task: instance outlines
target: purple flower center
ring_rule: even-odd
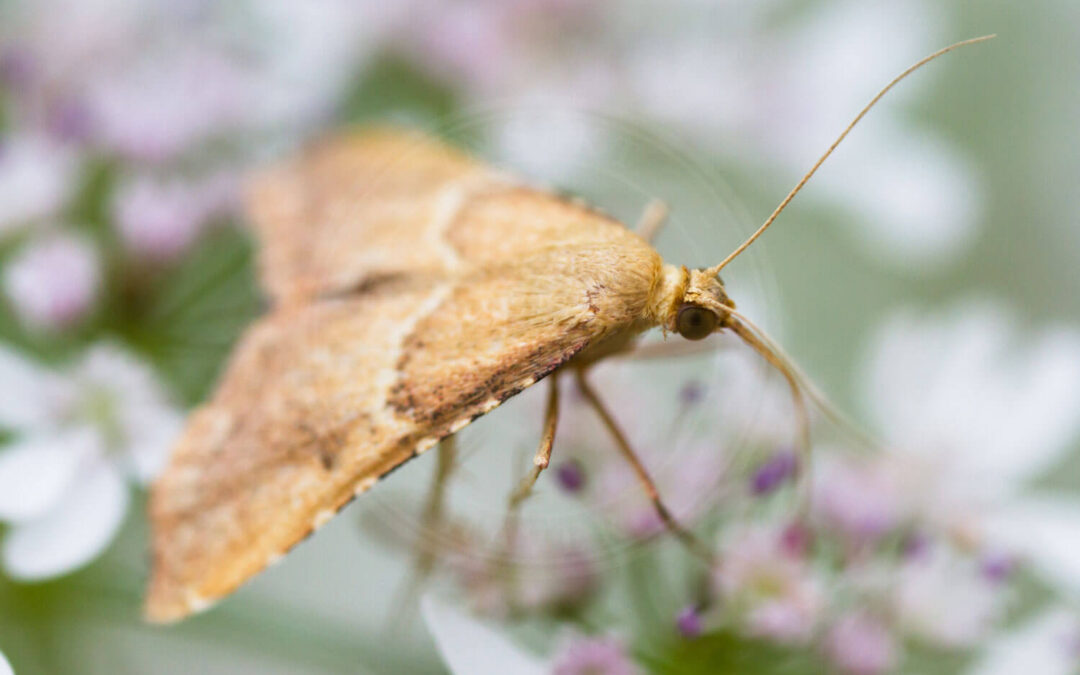
[[[556,470],[556,475],[558,483],[563,490],[572,494],[580,492],[583,488],[585,483],[585,473],[581,463],[574,459],[570,459],[560,463]]]
[[[777,453],[757,469],[754,473],[751,480],[751,492],[756,495],[764,495],[772,492],[795,475],[798,467],[798,462],[794,453],[789,451],[782,451]]]
[[[680,634],[686,638],[694,638],[699,636],[703,631],[703,623],[700,615],[695,607],[691,606],[687,606],[678,613],[676,617],[676,626]]]
[[[85,140],[89,137],[91,130],[91,118],[84,106],[77,102],[68,100],[57,105],[50,111],[48,118],[48,129],[58,140],[72,142],[80,142]]]
[[[1005,554],[990,554],[984,558],[981,564],[981,571],[984,577],[991,582],[998,583],[1007,581],[1016,568],[1016,560],[1012,557]]]
[[[679,400],[683,405],[690,406],[697,404],[704,398],[705,392],[705,387],[700,381],[692,380],[683,385],[679,392]]]
[[[810,549],[812,539],[812,535],[809,529],[801,523],[796,522],[788,526],[782,533],[780,543],[783,551],[788,554],[795,557],[805,556]]]

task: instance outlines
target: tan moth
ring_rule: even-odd
[[[570,373],[608,428],[670,528],[692,546],[696,542],[671,519],[645,471],[585,376],[586,368],[599,359],[634,348],[637,337],[653,327],[694,341],[727,329],[737,334],[785,375],[798,403],[803,392],[814,394],[776,346],[737,311],[718,275],[721,269],[750,245],[771,223],[852,128],[889,89],[920,66],[953,49],[989,38],[977,38],[946,47],[906,70],[873,99],[755,233],[717,266],[693,270],[664,262],[642,234],[655,230],[660,218],[648,218],[640,234],[586,206],[531,187],[431,139],[399,131],[377,130],[334,137],[260,176],[250,192],[249,210],[261,248],[260,273],[275,308],[248,330],[236,348],[212,400],[193,412],[168,466],[152,490],[153,568],[145,609],[147,619],[168,623],[205,608],[275,561],[387,473],[551,374]],[[511,498],[515,506],[526,495],[552,453],[558,410],[557,387],[552,385],[535,467]],[[800,405],[802,437],[808,428]]]

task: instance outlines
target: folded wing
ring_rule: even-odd
[[[261,223],[267,284],[280,298],[276,310],[250,328],[237,347],[212,400],[194,412],[168,466],[152,491],[153,568],[146,608],[148,618],[159,621],[177,620],[225,595],[280,556],[383,475],[553,371],[585,347],[640,320],[660,267],[659,257],[646,244],[613,221],[548,194],[509,184],[493,185],[462,197],[437,234],[414,221],[441,211],[414,212],[397,237],[383,233],[391,199],[369,194],[379,205],[353,227],[371,238],[343,234],[350,219],[315,221],[304,231],[299,222]],[[320,182],[301,171],[313,213],[336,200],[345,203],[347,189],[315,195]],[[443,159],[419,172],[441,176]],[[306,245],[326,263],[317,265],[303,255]],[[408,183],[409,171],[403,166],[397,181]],[[330,243],[339,235],[345,236],[338,251]],[[469,161],[452,157],[445,167]]]

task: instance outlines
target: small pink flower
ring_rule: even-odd
[[[141,177],[129,181],[121,186],[114,198],[114,217],[125,248],[137,257],[152,261],[166,261],[174,259],[185,252],[201,233],[206,222],[230,204],[235,182],[225,175],[197,183]]]
[[[720,562],[713,575],[713,586],[726,604],[742,616],[748,632],[783,642],[803,642],[811,637],[824,603],[821,586],[812,569],[804,558],[785,544],[785,531],[763,526],[732,529],[726,536],[719,550]]]
[[[882,622],[875,617],[862,612],[854,612],[841,617],[830,629],[826,638],[825,649],[829,658],[838,669],[852,675],[874,675],[890,671],[895,666],[898,656],[898,648],[894,636]]]
[[[192,48],[161,52],[113,66],[115,70],[92,82],[87,100],[88,113],[96,120],[95,132],[101,144],[124,157],[144,162],[159,163],[175,158],[238,124],[247,103],[243,100],[244,76],[237,63],[224,54]]]
[[[30,327],[42,330],[58,330],[71,326],[83,318],[91,309],[100,284],[99,257],[94,247],[85,239],[65,234],[54,234],[46,236],[24,247],[5,270],[3,281],[5,292],[21,319]]]
[[[905,504],[894,478],[884,463],[871,460],[857,460],[853,458],[838,458],[827,462],[823,461],[814,470],[815,479],[813,507],[816,517],[825,524],[848,538],[852,544],[859,545],[874,541],[893,530],[900,524],[905,514]]]
[[[416,40],[416,51],[420,62],[438,75],[456,80],[476,88],[491,87],[501,80],[515,51],[511,37],[505,29],[506,12],[501,3],[472,3],[446,5],[417,28],[408,32],[405,37]]]
[[[964,648],[974,645],[987,636],[1004,614],[1009,598],[1008,589],[1000,582],[989,579],[983,574],[978,561],[961,556],[942,547],[938,547],[921,558],[906,560],[899,570],[892,591],[892,609],[905,630],[932,644],[950,648]]]
[[[575,637],[565,643],[555,658],[551,671],[556,675],[632,675],[642,672],[628,655],[624,646],[620,641],[612,637]]]

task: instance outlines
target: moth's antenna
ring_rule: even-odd
[[[937,51],[909,67],[878,92],[843,131],[826,151],[781,202],[763,224],[743,243],[717,265],[707,270],[710,275],[718,274],[721,269],[747,249],[770,226],[850,132],[865,116],[885,94],[901,81],[918,69],[941,56],[960,48],[993,39],[997,36],[992,34],[958,42]]]
[[[804,460],[808,458],[811,444],[810,439],[810,427],[808,411],[803,396],[803,388],[795,373],[775,351],[743,320],[738,321],[729,321],[729,328],[783,375],[789,386],[797,417],[798,437],[798,443],[800,454]]]
[[[766,358],[770,364],[778,368],[790,384],[794,383],[793,388],[797,387],[829,420],[852,435],[856,440],[870,448],[879,448],[881,444],[844,415],[821,391],[816,388],[805,373],[799,368],[791,357],[762,329],[743,314],[729,306],[724,305],[724,309],[740,321],[732,324],[733,331],[759,353],[767,349],[771,356]],[[755,338],[754,342],[749,342],[744,335],[750,331]]]

